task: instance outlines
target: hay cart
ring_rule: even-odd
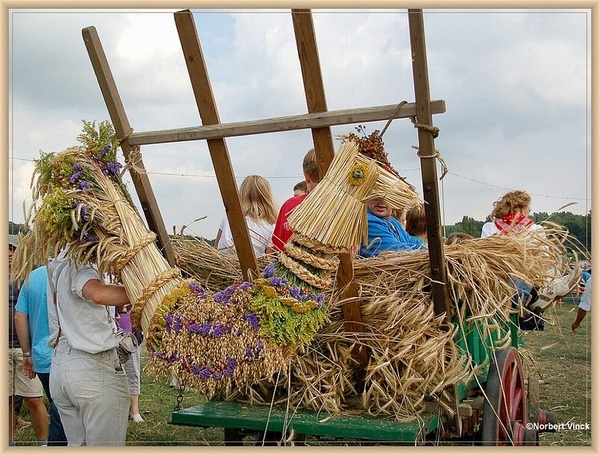
[[[330,126],[406,118],[411,118],[418,131],[420,164],[428,227],[428,238],[433,304],[436,315],[450,314],[441,228],[434,141],[438,132],[432,123],[432,115],[445,112],[444,101],[430,101],[422,10],[408,10],[416,102],[332,112],[327,110],[312,19],[310,10],[293,9],[292,17],[308,107],[307,115],[228,124],[220,123],[192,14],[189,10],[177,12],[174,17],[202,123],[200,127],[134,133],[128,120],[95,27],[83,29],[83,37],[113,124],[126,160],[142,145],[184,141],[207,140],[222,197],[231,226],[239,262],[245,278],[248,272],[259,270],[242,211],[225,139],[229,137],[299,129],[311,129],[319,167],[323,176],[334,155]],[[497,351],[494,338],[482,338],[476,321],[461,327],[454,339],[459,351],[468,356],[477,372],[470,381],[455,384],[451,392],[454,403],[450,412],[431,411],[408,423],[400,423],[393,419],[363,415],[325,415],[309,410],[297,410],[291,415],[287,409],[225,401],[208,401],[186,409],[181,408],[181,393],[171,423],[178,425],[224,428],[226,443],[240,444],[245,434],[261,431],[288,435],[292,433],[325,438],[410,444],[470,439],[488,445],[534,445],[538,443],[538,426],[553,419],[552,414],[539,410],[538,377],[525,378],[518,348],[516,321],[504,325],[499,336],[510,336],[510,345]],[[149,228],[157,234],[157,241],[169,263],[174,265],[174,252],[158,209],[140,154],[136,153],[132,176]],[[346,330],[352,333],[361,331],[361,310],[353,280],[351,256],[341,255],[337,277],[342,296],[350,302],[343,308]],[[354,373],[359,383],[368,359],[367,350],[358,348],[354,353],[357,360]],[[450,327],[458,322],[446,321]]]

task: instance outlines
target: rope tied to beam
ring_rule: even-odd
[[[439,178],[439,180],[442,180],[448,172],[448,168],[447,165],[442,157],[440,153],[437,149],[434,149],[434,154],[432,155],[419,155],[419,149],[416,145],[411,147],[417,150],[417,154],[420,158],[425,159],[437,159],[440,163],[442,167],[442,174]]]
[[[385,132],[390,125],[393,120],[400,110],[406,103],[407,105],[407,101],[403,100],[398,105],[392,113],[386,124],[382,130],[380,134],[381,139],[382,138]]]
[[[143,166],[138,166],[137,163],[141,161],[142,158],[140,146],[135,146],[129,153],[125,160],[125,164],[122,169],[120,174],[121,178],[128,169],[131,172],[135,172],[139,174],[146,174],[147,172]]]
[[[422,124],[417,121],[416,117],[412,117],[411,120],[415,128],[424,130],[428,131],[432,134],[435,139],[439,136],[440,129],[432,125],[428,125]]]

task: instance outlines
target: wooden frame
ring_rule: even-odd
[[[225,138],[229,137],[310,128],[321,176],[325,173],[334,156],[333,140],[330,127],[334,125],[352,124],[397,118],[412,118],[418,128],[419,148],[427,224],[435,314],[448,314],[449,303],[442,241],[432,114],[445,112],[445,102],[430,100],[422,10],[408,9],[416,104],[404,104],[400,109],[393,105],[329,112],[327,109],[311,11],[307,9],[292,9],[292,17],[306,98],[308,114],[221,125],[193,16],[190,10],[175,12],[175,21],[202,124],[198,127],[135,133],[131,128],[98,36],[94,26],[83,29],[82,34],[110,116],[126,159],[130,158],[132,151],[146,144],[201,140],[207,142],[243,275],[246,279],[259,271],[239,199],[238,191]],[[135,154],[137,164],[130,170],[149,228],[157,234],[159,245],[169,262],[174,264],[174,254],[147,175],[139,171],[144,169],[141,154]],[[349,253],[341,256],[338,274],[338,287],[346,303],[343,307],[347,331],[354,334],[361,331],[360,305],[354,280],[352,263]],[[357,382],[361,384],[369,353],[357,343],[354,354],[357,361],[355,372]]]

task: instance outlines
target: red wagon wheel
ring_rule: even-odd
[[[527,412],[524,379],[521,361],[517,350],[512,346],[496,353],[496,361],[490,365],[485,391],[487,398],[484,404],[481,431],[482,445],[513,445],[517,446],[524,445],[527,419]]]

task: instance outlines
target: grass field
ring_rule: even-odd
[[[591,317],[585,318],[577,333],[571,332],[570,325],[574,319],[577,307],[572,303],[555,306],[546,312],[545,317],[549,320],[544,332],[527,332],[523,334],[522,358],[526,377],[531,374],[538,375],[542,381],[540,388],[540,407],[545,410],[556,412],[558,424],[564,424],[564,428],[556,432],[540,434],[540,446],[591,446],[591,431],[568,429],[568,425],[584,426],[591,423]],[[145,422],[139,424],[129,421],[127,444],[133,446],[204,446],[223,445],[223,430],[214,428],[204,429],[169,424],[172,412],[178,404],[178,389],[170,388],[167,378],[155,379],[144,374],[142,378],[142,391],[140,397],[140,406]],[[32,428],[16,431],[17,444],[33,444],[35,438]],[[182,408],[193,406],[201,402],[204,398],[192,392],[184,392],[181,403]]]

